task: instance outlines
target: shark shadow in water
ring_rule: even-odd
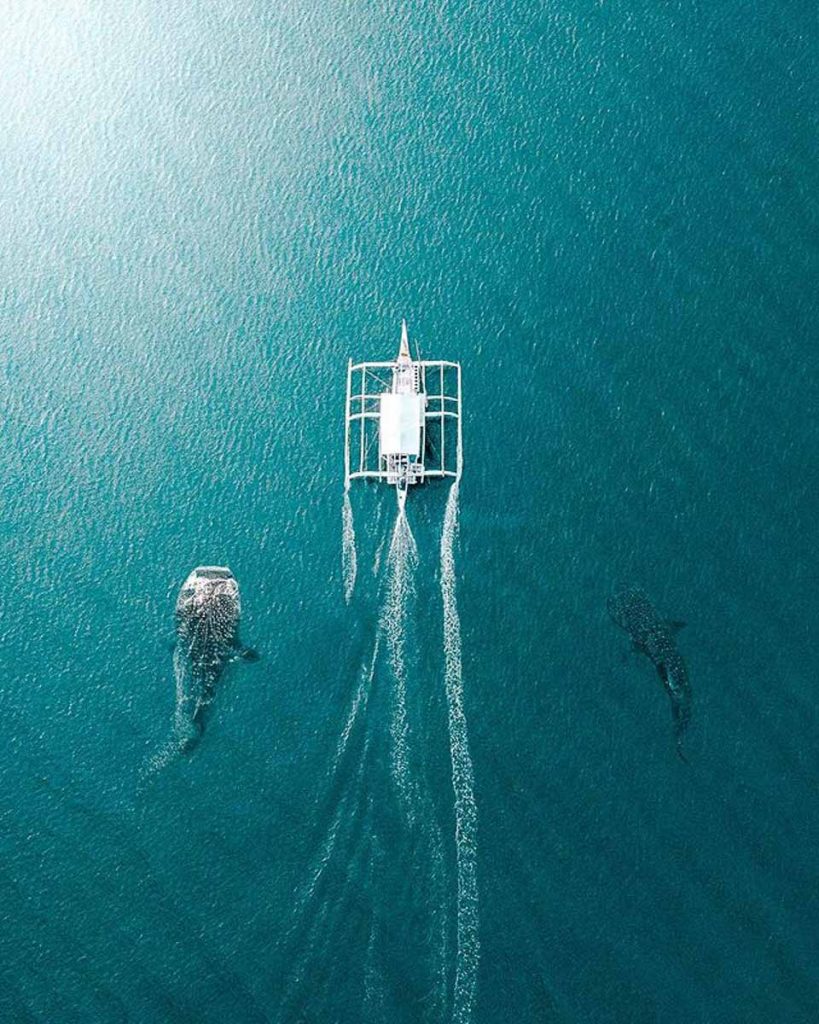
[[[689,763],[683,751],[683,741],[691,716],[692,697],[685,661],[677,649],[676,634],[686,623],[662,619],[646,596],[638,587],[624,587],[618,589],[608,600],[608,611],[612,620],[630,636],[635,650],[649,657],[656,669],[669,696],[671,704],[677,754],[684,762]]]

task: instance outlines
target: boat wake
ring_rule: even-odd
[[[406,641],[410,610],[415,594],[415,576],[418,565],[418,548],[405,514],[401,509],[395,522],[387,554],[381,606],[373,649],[368,670],[361,673],[358,687],[340,738],[336,759],[339,763],[357,717],[365,708],[382,647],[386,647],[393,684],[391,699],[390,733],[391,743],[391,773],[407,813],[411,814],[411,785],[409,761],[409,737],[410,729],[407,702],[407,678]],[[377,564],[381,562],[381,545],[376,554]],[[355,558],[353,553],[353,577],[354,584]]]
[[[458,483],[453,484],[448,497],[440,541],[444,682],[440,703],[422,686],[418,668],[423,663],[413,644],[422,620],[416,609],[419,550],[403,509],[379,549],[379,580],[375,634],[371,650],[359,665],[356,685],[328,767],[327,787],[315,812],[317,830],[308,869],[296,892],[293,920],[279,947],[285,976],[278,1020],[285,1024],[295,1019],[337,1019],[340,1005],[369,1021],[467,1024],[471,1020],[479,961],[476,808],[462,686],[460,623],[456,599],[454,550],[458,515]],[[431,787],[432,765],[443,764],[430,745],[436,736],[449,746],[455,809],[446,811],[446,790]],[[455,849],[446,844],[441,821],[455,819]],[[394,914],[400,913],[402,928],[395,928]]]
[[[392,744],[391,769],[405,810],[412,818],[412,786],[409,763],[409,723],[407,705],[406,639],[408,620],[408,609],[415,592],[415,574],[418,564],[417,546],[403,509],[396,520],[388,553],[386,570],[387,592],[379,623],[379,633],[385,636],[394,683],[390,732]]]
[[[344,491],[342,510],[342,570],[345,602],[349,604],[354,592],[357,573],[357,557],[353,513],[348,484]]]
[[[477,867],[477,816],[474,792],[474,773],[469,748],[467,723],[463,700],[463,690],[460,621],[457,605],[454,548],[458,525],[459,482],[455,481],[448,495],[441,541],[441,587],[443,607],[443,638],[445,662],[445,677],[452,776],[455,804],[455,829],[457,876],[457,958],[453,997],[453,1021],[457,1024],[468,1024],[474,1001],[480,951],[479,934]]]

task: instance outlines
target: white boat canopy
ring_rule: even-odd
[[[417,457],[421,455],[421,438],[426,395],[382,393],[380,397],[379,440],[380,456],[405,455]]]

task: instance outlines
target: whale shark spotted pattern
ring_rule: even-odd
[[[608,600],[608,610],[612,620],[630,636],[635,649],[649,657],[656,669],[670,698],[671,703],[677,754],[683,761],[687,761],[682,746],[684,737],[690,721],[692,700],[686,665],[677,647],[676,633],[685,623],[664,620],[657,612],[646,595],[638,587],[625,587],[616,591]]]
[[[175,608],[177,642],[174,651],[174,666],[176,683],[175,736],[180,749],[187,751],[199,740],[204,728],[204,717],[226,665],[237,657],[253,660],[257,657],[254,651],[240,646],[238,638],[238,629],[241,609],[238,584],[232,572],[226,567],[204,566],[194,570],[182,586]]]

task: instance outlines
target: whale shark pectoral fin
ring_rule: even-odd
[[[667,624],[673,633],[677,633],[686,626],[687,622],[680,620],[669,620]]]
[[[665,662],[659,662],[656,667],[661,679],[664,683],[668,683],[668,671]]]
[[[237,649],[237,656],[242,660],[249,662],[256,662],[260,660],[260,655],[254,648],[245,647]]]

